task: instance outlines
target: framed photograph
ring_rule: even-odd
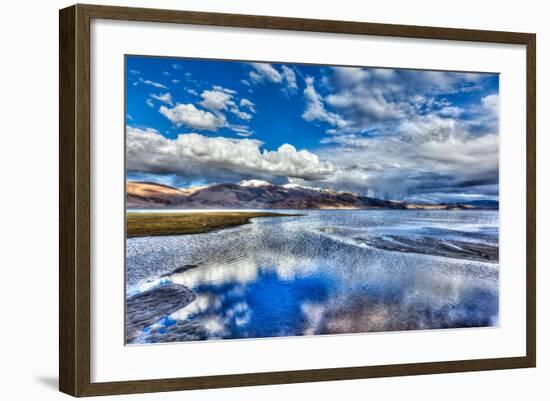
[[[535,277],[535,34],[83,5],[60,10],[60,390],[74,396],[85,396],[534,367],[536,358]]]

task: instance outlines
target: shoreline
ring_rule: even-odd
[[[242,225],[249,224],[253,218],[264,217],[286,217],[303,216],[298,214],[266,212],[218,211],[210,212],[184,213],[170,212],[172,213],[144,212],[133,212],[126,212],[126,232],[127,238],[154,236],[201,234],[225,228],[235,227]]]

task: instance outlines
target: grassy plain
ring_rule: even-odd
[[[267,212],[219,211],[205,212],[127,212],[127,238],[149,236],[193,234],[207,233],[214,230],[246,224],[250,223],[250,219],[260,217],[275,217],[296,216],[296,214],[291,214]]]

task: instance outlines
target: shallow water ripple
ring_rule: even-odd
[[[127,296],[132,296],[168,282],[189,288],[196,296],[195,300],[179,310],[166,315],[160,311],[156,322],[146,327],[134,342],[147,343],[225,338],[249,338],[404,330],[498,326],[498,258],[498,217],[498,211],[381,211],[306,211],[307,216],[254,219],[252,224],[199,235],[135,238],[127,239]]]

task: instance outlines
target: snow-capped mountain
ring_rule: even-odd
[[[139,182],[127,182],[127,208],[170,208],[193,209],[328,209],[369,209],[376,208],[399,209],[460,209],[483,208],[498,208],[498,205],[485,206],[465,204],[451,204],[429,205],[383,200],[364,196],[350,192],[341,192],[329,189],[302,186],[295,184],[276,185],[260,180],[248,180],[233,184],[217,184],[187,189],[178,189],[159,184]]]

